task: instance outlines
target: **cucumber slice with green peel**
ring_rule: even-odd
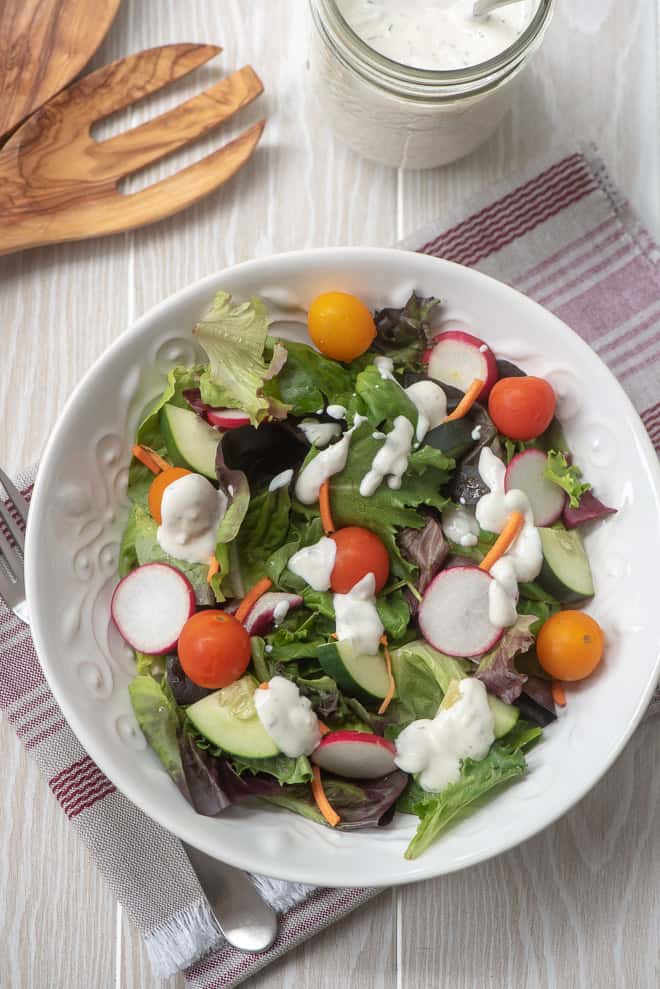
[[[318,660],[325,673],[334,679],[340,689],[347,694],[367,701],[382,700],[387,694],[389,687],[389,680],[384,656],[380,653],[373,655],[359,655],[355,654],[349,641],[325,644],[318,649]]]
[[[252,698],[257,682],[249,676],[208,695],[187,708],[186,715],[197,730],[214,745],[232,755],[250,758],[269,758],[279,753],[279,748],[268,734],[259,719]]]
[[[540,527],[538,531],[540,536],[544,560],[541,572],[538,577],[538,583],[557,599],[560,603],[574,603],[593,596],[594,588],[590,565],[579,532],[575,530],[568,530]]]
[[[216,480],[216,453],[220,438],[218,431],[206,423],[194,412],[168,403],[160,411],[160,426],[170,459],[175,466],[185,467],[214,481]]]

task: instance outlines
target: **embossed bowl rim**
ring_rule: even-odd
[[[192,845],[235,866],[289,880],[336,886],[397,884],[434,877],[483,861],[524,841],[560,817],[589,791],[620,753],[646,710],[660,671],[660,609],[653,606],[657,589],[657,552],[660,541],[660,471],[652,445],[628,397],[595,353],[559,319],[515,290],[479,272],[422,254],[375,248],[327,248],[249,261],[204,278],[157,305],[120,336],[84,377],[69,400],[49,440],[34,488],[26,553],[27,587],[35,642],[44,673],[63,712],[85,749],[120,791],[157,822]],[[530,756],[528,776],[446,833],[419,859],[409,863],[401,855],[414,828],[414,819],[399,814],[390,827],[355,833],[336,833],[276,808],[238,807],[212,820],[194,814],[149,751],[128,750],[112,727],[116,710],[130,710],[123,682],[114,688],[110,701],[93,703],[68,675],[77,656],[65,653],[57,625],[69,589],[71,564],[66,543],[53,529],[52,499],[64,471],[81,472],[81,452],[76,450],[77,429],[98,416],[99,398],[117,391],[122,378],[145,357],[148,342],[168,323],[185,335],[219,286],[239,295],[292,287],[304,304],[320,291],[338,287],[360,294],[369,305],[401,304],[412,288],[448,299],[448,319],[471,326],[505,356],[516,357],[507,342],[522,346],[531,348],[531,361],[563,362],[575,379],[579,411],[566,427],[580,463],[588,457],[587,436],[611,446],[609,469],[585,463],[599,495],[624,507],[619,515],[588,537],[599,591],[592,610],[604,623],[611,642],[605,670],[571,691],[567,710]],[[60,537],[60,559],[51,559],[42,550]],[[607,567],[607,551],[617,563]],[[80,649],[94,646],[81,640]]]

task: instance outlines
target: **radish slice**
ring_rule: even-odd
[[[489,617],[489,588],[492,578],[488,573],[473,566],[467,567],[460,566],[443,571],[437,575],[425,591],[418,613],[418,622],[423,636],[429,644],[439,651],[450,656],[471,657],[481,655],[493,647],[502,636],[504,630],[492,624]]]
[[[357,779],[373,779],[385,776],[397,768],[394,761],[396,750],[394,744],[381,736],[350,730],[338,730],[325,735],[311,757],[312,761],[322,769],[340,776]]]
[[[130,646],[137,651],[152,655],[165,654],[175,648],[184,625],[195,611],[195,595],[192,585],[182,573],[170,565],[162,563],[149,563],[139,567],[122,579],[115,589],[111,603],[111,615],[120,633]]]
[[[424,359],[428,366],[428,377],[456,387],[465,393],[475,379],[484,380],[484,385],[478,397],[481,402],[486,398],[498,378],[497,364],[493,352],[481,339],[462,331],[455,330],[442,333],[434,338],[431,348],[424,354]]]
[[[299,595],[279,592],[267,592],[260,597],[249,612],[244,622],[244,626],[249,635],[261,635],[267,633],[276,625],[282,622],[290,609],[300,606],[303,602],[303,598]]]
[[[514,456],[505,472],[504,487],[506,492],[515,489],[522,490],[527,497],[532,510],[534,525],[548,527],[559,519],[562,514],[566,500],[566,494],[560,487],[546,478],[544,474],[547,463],[547,456],[543,451],[536,449],[528,449]]]
[[[208,423],[217,428],[225,430],[233,429],[248,425],[250,424],[250,418],[243,410],[221,408],[219,409],[208,409],[205,413],[205,417]]]

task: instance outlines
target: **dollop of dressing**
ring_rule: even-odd
[[[299,428],[303,433],[310,444],[315,446],[319,449],[326,447],[330,442],[341,435],[341,428],[338,423],[321,423],[314,419],[306,419],[299,423]]]
[[[396,740],[396,764],[406,772],[419,774],[419,782],[423,789],[429,792],[439,792],[448,785],[459,780],[462,759],[468,758],[479,760],[486,756],[494,740],[494,719],[488,702],[486,689],[482,682],[473,678],[466,678],[457,684],[460,695],[451,707],[439,709],[434,719],[422,719],[415,721],[403,730]]]
[[[382,379],[387,380],[392,380],[396,382],[396,379],[393,373],[393,367],[394,367],[392,359],[385,356],[379,356],[374,359],[374,365],[377,369]]]
[[[532,581],[537,577],[542,567],[543,557],[539,532],[534,524],[531,506],[525,493],[517,488],[504,492],[505,464],[486,446],[480,453],[478,468],[479,474],[491,492],[479,499],[475,510],[476,518],[481,528],[496,533],[501,532],[511,512],[520,511],[524,518],[523,528],[507,552],[491,569],[493,580],[489,589],[489,617],[491,622],[499,628],[514,624],[518,589],[513,594],[513,581]],[[505,597],[509,598],[509,605],[505,604]]]
[[[334,419],[344,419],[346,416],[346,409],[343,405],[339,404],[331,404],[327,406],[326,412],[329,416]]]
[[[353,428],[346,431],[340,440],[323,450],[303,468],[298,477],[295,488],[295,494],[302,503],[308,505],[314,504],[318,499],[321,485],[333,475],[341,472],[345,467]]]
[[[324,536],[317,543],[299,550],[289,559],[287,567],[295,574],[305,580],[308,585],[317,591],[326,591],[330,588],[331,576],[335,564],[336,550],[336,544],[334,540]]]
[[[475,546],[478,542],[479,530],[479,525],[474,515],[467,508],[460,506],[449,506],[442,511],[442,529],[448,540],[463,547]]]
[[[277,474],[271,481],[268,487],[268,491],[272,493],[283,487],[287,487],[291,482],[293,475],[293,469],[287,469]]]
[[[428,431],[443,423],[447,414],[447,400],[443,389],[436,383],[430,380],[421,380],[403,389],[418,411],[418,418],[416,430],[416,440],[420,444]]]
[[[407,468],[413,437],[413,426],[409,419],[400,415],[395,418],[392,429],[387,435],[383,445],[374,456],[370,469],[361,480],[359,491],[361,496],[368,497],[374,494],[384,479],[388,477],[388,486],[393,490],[401,488],[402,478]]]
[[[162,522],[157,531],[157,542],[163,551],[174,558],[191,563],[207,563],[215,551],[217,530],[228,504],[226,495],[214,487],[208,479],[199,474],[191,473],[176,480],[166,487],[163,493],[161,505]]]
[[[384,631],[384,627],[379,617],[375,602],[375,577],[373,573],[368,573],[346,594],[334,593],[333,600],[336,622],[337,641],[351,641],[353,649],[357,655],[375,655],[378,651],[380,639]]]
[[[310,755],[318,745],[321,737],[318,720],[313,710],[309,699],[302,696],[296,684],[281,676],[274,676],[269,682],[267,689],[257,688],[254,693],[254,702],[258,717],[265,730],[282,752],[290,758],[296,758],[303,755]]]

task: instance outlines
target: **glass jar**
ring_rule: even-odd
[[[391,166],[409,168],[429,168],[451,162],[471,152],[493,134],[511,105],[522,71],[541,42],[555,6],[555,0],[540,0],[528,25],[512,45],[491,59],[469,67],[444,71],[408,66],[394,61],[369,46],[347,23],[335,0],[309,0],[314,24],[311,54],[313,87],[330,124],[341,139],[360,154]]]

